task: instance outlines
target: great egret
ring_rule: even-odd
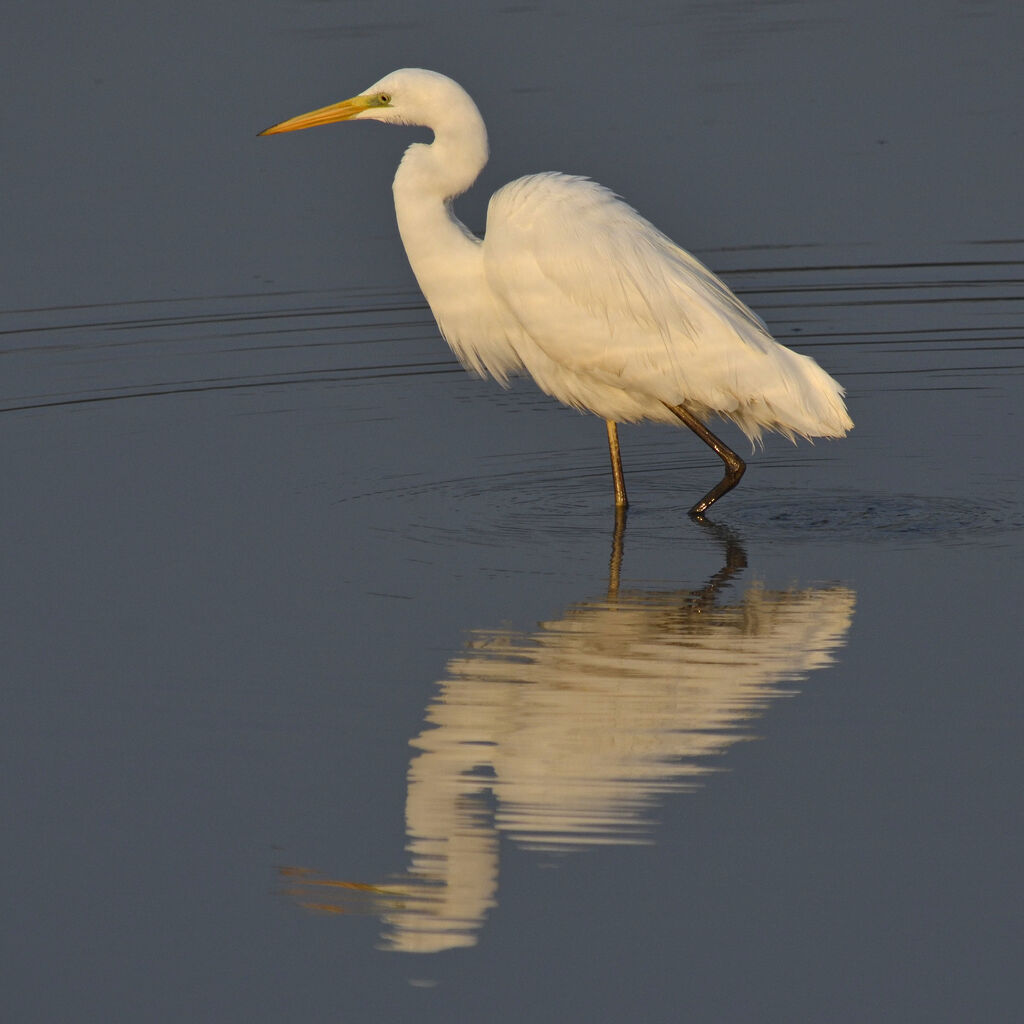
[[[259,133],[263,136],[346,120],[372,120],[431,128],[434,142],[413,144],[406,151],[393,181],[396,219],[409,262],[445,338],[465,368],[506,385],[509,375],[525,369],[545,393],[606,420],[617,508],[627,507],[616,424],[647,420],[687,425],[720,456],[725,466],[725,477],[689,511],[698,517],[739,482],[746,464],[701,422],[713,414],[732,421],[755,443],[767,429],[788,437],[842,437],[853,426],[842,399],[844,389],[808,357],[776,343],[763,323],[711,272],[610,191],[587,179],[550,171],[522,177],[499,189],[489,201],[485,239],[476,238],[453,214],[451,201],[471,186],[489,158],[486,128],[474,101],[456,82],[432,70],[406,69],[394,71],[357,96],[281,122]]]

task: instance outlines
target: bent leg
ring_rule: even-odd
[[[725,466],[725,474],[721,481],[700,500],[690,511],[690,515],[699,519],[712,504],[738,484],[746,468],[744,461],[715,435],[699,420],[681,406],[673,406],[665,403],[668,409],[719,455]]]

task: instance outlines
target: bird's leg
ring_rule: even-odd
[[[615,512],[615,523],[609,567],[609,579],[607,596],[609,601],[616,599],[618,595],[624,546],[624,538],[627,514],[626,507],[617,506]]]
[[[727,446],[702,423],[682,406],[673,406],[665,403],[668,409],[719,455],[725,465],[725,474],[721,481],[711,490],[690,510],[689,514],[700,519],[706,510],[717,500],[737,485],[742,477],[746,467],[744,461]]]
[[[615,494],[615,504],[617,509],[625,509],[628,504],[622,468],[616,421],[608,420],[606,422]]]

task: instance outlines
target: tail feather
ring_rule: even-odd
[[[817,437],[842,438],[854,426],[844,403],[845,390],[811,358],[779,345],[773,354],[776,371],[773,384],[750,390],[747,394],[758,394],[756,399],[742,403],[734,410],[717,410],[719,415],[734,421],[753,443],[759,443],[765,430],[779,433],[793,441],[799,436],[809,439]]]

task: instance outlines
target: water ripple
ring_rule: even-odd
[[[420,295],[378,288],[315,292],[263,293],[0,310],[0,411],[15,411],[201,391],[322,386],[461,372],[437,333]],[[764,314],[780,341],[813,353],[841,380],[850,379],[873,391],[894,391],[1004,388],[1024,370],[1024,322],[1021,315],[1024,258],[1013,258],[1022,243],[1005,241],[989,260],[975,258],[985,242],[971,248],[972,259],[925,262],[836,263],[769,265],[787,250],[768,250],[765,267],[752,266],[755,250],[747,250],[745,264],[722,273],[738,292]]]

